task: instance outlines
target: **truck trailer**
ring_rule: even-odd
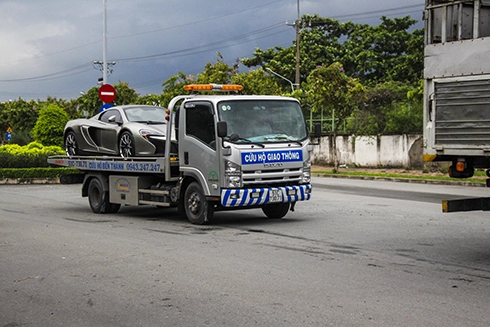
[[[424,161],[429,162],[447,161],[451,163],[448,174],[454,178],[468,178],[473,176],[475,169],[490,169],[490,62],[488,58],[490,51],[490,0],[455,1],[443,0],[426,0],[424,13],[425,29],[424,74]],[[490,206],[490,197],[443,201],[443,211],[447,212],[477,210],[488,210]],[[488,178],[486,186],[490,185]]]
[[[240,95],[241,85],[191,84],[183,88],[191,94],[174,97],[166,110],[167,131],[163,156],[144,157],[98,156],[80,156],[69,153],[65,156],[50,156],[48,162],[55,165],[77,168],[81,174],[64,175],[60,179],[61,184],[82,182],[82,196],[88,198],[93,213],[116,213],[121,206],[152,205],[166,207],[176,207],[194,224],[204,224],[211,221],[215,211],[236,209],[261,208],[267,218],[281,218],[294,209],[296,202],[310,199],[312,189],[310,172],[312,145],[309,140],[306,124],[299,101],[293,98],[277,96]],[[319,137],[320,130],[315,128],[315,135]]]

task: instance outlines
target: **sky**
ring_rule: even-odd
[[[106,19],[107,61],[112,71],[108,73],[107,84],[126,82],[140,95],[151,94],[161,94],[163,82],[180,71],[190,76],[202,72],[207,62],[215,63],[219,51],[225,62],[231,65],[239,58],[252,57],[255,48],[267,49],[275,46],[290,47],[295,39],[295,29],[291,24],[298,18],[298,2],[300,15],[308,14],[365,24],[379,25],[381,16],[392,18],[410,16],[418,21],[417,28],[423,27],[421,22],[424,0],[226,0],[106,0]],[[92,62],[103,60],[104,20],[104,0],[0,0],[0,103],[21,98],[25,100],[45,100],[48,96],[72,100],[96,85],[102,74],[101,66]],[[240,71],[247,71],[248,67],[241,67]]]

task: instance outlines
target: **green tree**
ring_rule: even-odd
[[[66,111],[55,104],[50,104],[40,110],[38,118],[32,132],[34,139],[38,142],[46,146],[63,146],[63,133],[65,125],[70,119]]]
[[[282,89],[277,82],[277,78],[272,77],[268,74],[261,68],[254,70],[252,70],[235,75],[231,77],[232,83],[242,85],[243,89],[242,93],[252,95],[254,94],[259,95],[281,95],[284,93]]]
[[[186,75],[182,72],[180,72],[174,75],[169,78],[162,84],[163,88],[163,93],[161,99],[161,103],[163,107],[167,107],[172,99],[177,96],[185,94],[183,87],[188,84],[195,83],[195,77],[192,75]]]
[[[364,135],[393,134],[422,133],[422,99],[419,92],[419,87],[414,87],[398,82],[385,82],[367,88],[363,103],[354,111],[348,123],[348,131],[352,133]]]
[[[76,102],[78,105],[76,111],[80,113],[87,113],[87,116],[91,117],[98,113],[103,104],[99,97],[99,87],[93,87],[86,92],[78,98]],[[120,105],[135,104],[138,99],[138,95],[135,90],[129,87],[128,83],[119,81],[121,82],[114,85],[116,92],[116,98],[113,105]]]
[[[416,22],[408,16],[401,18],[390,19],[385,17],[381,17],[381,24],[377,26],[349,22],[341,23],[334,19],[321,17],[317,15],[303,15],[300,23],[303,27],[300,36],[300,59],[301,81],[305,81],[306,77],[318,66],[323,65],[327,66],[335,62],[341,62],[347,75],[358,79],[364,84],[372,84],[390,80],[413,84],[417,83],[420,78],[423,68],[423,34],[422,30],[409,31]],[[269,67],[278,73],[286,77],[295,75],[295,43],[289,48],[274,47],[267,50],[255,49],[252,58],[242,58],[241,63],[248,67],[260,66],[264,68]]]
[[[216,53],[218,57],[215,63],[208,62],[204,67],[204,71],[197,76],[190,75],[180,72],[166,80],[162,85],[163,87],[163,93],[161,101],[162,106],[167,107],[172,99],[177,96],[186,94],[187,92],[182,88],[186,85],[194,83],[203,84],[207,83],[224,84],[231,83],[232,79],[238,74],[238,65],[230,66],[223,61],[223,58],[220,53]]]
[[[140,96],[139,96],[135,103],[136,104],[150,105],[157,106],[161,106],[162,99],[162,95],[152,94],[146,94],[148,95]]]
[[[31,141],[30,133],[36,122],[38,115],[38,104],[35,100],[26,101],[20,98],[18,100],[7,102],[2,105],[2,109],[0,112],[0,127],[3,132],[10,126],[13,130],[11,143],[17,143],[21,145],[25,145]],[[6,134],[2,133],[2,137]]]
[[[205,83],[228,84],[231,82],[232,76],[238,74],[238,63],[233,66],[226,64],[223,60],[223,56],[217,51],[217,62],[213,63],[208,62],[205,66],[203,72],[197,76],[197,83]]]
[[[317,68],[309,75],[305,84],[305,88],[311,103],[313,111],[318,111],[324,108],[336,118],[333,121],[332,144],[334,163],[334,169],[338,170],[339,163],[337,154],[336,139],[339,126],[339,122],[345,121],[354,111],[362,100],[364,93],[364,87],[359,81],[348,76],[344,73],[344,69],[340,63],[334,63],[328,66],[321,66]]]

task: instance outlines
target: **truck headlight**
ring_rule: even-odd
[[[311,161],[312,160],[308,159],[304,161],[303,166],[301,180],[300,182],[304,184],[307,184],[311,182]]]
[[[230,188],[238,188],[242,187],[241,168],[239,165],[231,161],[225,160],[225,187]]]

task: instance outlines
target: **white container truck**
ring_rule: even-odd
[[[449,172],[450,176],[456,178],[468,178],[473,176],[475,168],[486,169],[490,167],[490,0],[457,1],[439,0],[427,0],[424,14],[425,26],[424,99],[424,162],[447,161],[452,162]],[[484,197],[476,199],[443,201],[443,211],[448,212],[472,210],[490,210],[490,198]]]

